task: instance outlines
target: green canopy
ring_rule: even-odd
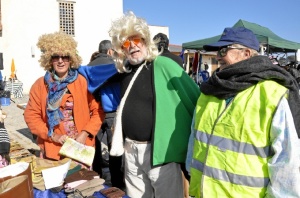
[[[299,48],[300,50],[300,43],[293,42],[282,38],[275,34],[270,30],[267,28],[254,23],[251,23],[241,19],[232,27],[244,27],[253,31],[259,41],[261,45],[267,47],[267,52],[271,53],[278,52],[296,52]],[[210,44],[218,41],[221,36],[222,35],[220,35],[208,38],[189,42],[183,43],[182,46],[185,49],[190,49],[201,50],[203,49],[203,45]]]

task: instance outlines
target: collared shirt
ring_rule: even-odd
[[[294,121],[287,101],[285,97],[283,97],[280,102],[273,118],[270,131],[270,135],[272,144],[271,146],[275,154],[273,156],[268,163],[270,182],[267,189],[266,197],[279,197],[277,198],[286,197],[284,198],[293,197],[300,197],[300,141],[298,138],[294,124]],[[186,161],[186,168],[190,173],[190,166],[192,161],[194,142],[194,137],[197,131],[194,129],[195,115],[192,122],[191,130],[191,134],[189,139],[188,150]]]

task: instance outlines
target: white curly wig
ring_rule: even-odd
[[[47,71],[51,71],[52,69],[51,56],[53,55],[57,55],[70,56],[70,67],[75,69],[78,68],[82,61],[81,57],[77,54],[77,49],[76,51],[77,43],[73,37],[63,32],[54,32],[56,33],[51,33],[42,35],[40,36],[38,41],[37,46],[41,49],[42,53],[39,61],[41,66],[42,67]]]
[[[129,12],[125,14],[120,18],[112,22],[112,25],[109,31],[109,34],[112,39],[112,44],[114,48],[118,55],[115,59],[117,68],[119,72],[129,71],[125,68],[124,62],[126,59],[126,57],[122,49],[122,45],[125,40],[129,37],[131,36],[138,35],[144,40],[146,48],[147,48],[147,55],[145,59],[147,61],[151,61],[155,59],[158,55],[159,53],[156,45],[152,39],[151,37],[149,28],[147,22],[143,19],[135,16],[133,12],[129,10]]]

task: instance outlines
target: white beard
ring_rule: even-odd
[[[131,65],[137,65],[141,63],[145,60],[144,57],[142,57],[135,59],[131,59],[131,58],[127,60],[129,61]]]
[[[139,58],[134,58],[130,56],[128,58],[129,63],[132,65],[137,65],[143,62],[144,62],[146,56],[146,52],[147,53],[145,49],[140,49],[140,53],[142,53],[142,56],[138,57]],[[130,50],[133,51],[134,51],[134,49]]]

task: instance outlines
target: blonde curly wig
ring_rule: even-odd
[[[122,45],[125,40],[129,37],[131,36],[138,35],[143,39],[147,48],[147,55],[145,59],[147,61],[151,61],[155,59],[158,55],[158,50],[156,45],[150,36],[150,30],[148,26],[146,21],[142,18],[136,17],[132,11],[129,11],[129,12],[125,14],[120,18],[112,22],[112,25],[109,31],[109,34],[112,39],[112,44],[114,48],[118,55],[115,59],[117,67],[120,73],[121,72],[127,71],[125,67],[124,66],[124,62],[126,59],[126,57],[122,49]]]
[[[52,69],[51,56],[53,55],[70,56],[70,67],[75,69],[78,68],[82,61],[81,57],[77,54],[77,49],[76,51],[77,43],[73,37],[63,32],[54,32],[56,33],[51,33],[42,35],[40,36],[38,41],[37,46],[41,49],[42,53],[39,61],[41,66],[42,67],[47,71],[51,71]]]

